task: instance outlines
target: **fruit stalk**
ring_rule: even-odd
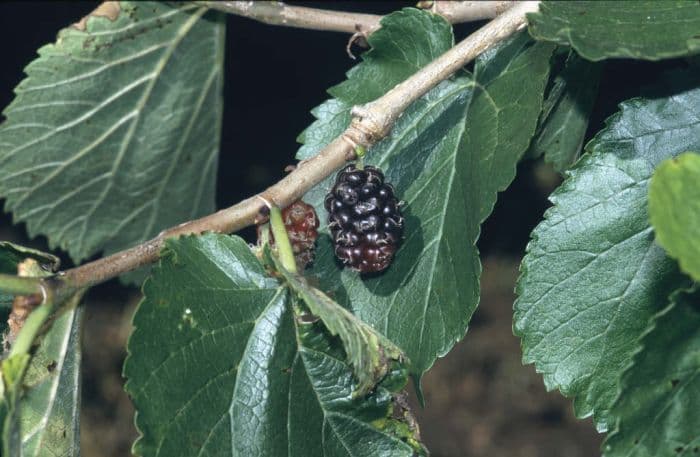
[[[277,248],[277,253],[283,267],[291,273],[297,273],[297,268],[292,247],[282,218],[281,210],[277,207],[273,206],[270,210],[270,224]]]

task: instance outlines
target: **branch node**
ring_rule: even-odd
[[[352,45],[356,44],[361,47],[365,48],[369,47],[368,39],[369,33],[361,28],[359,24],[356,27],[357,31],[351,35],[347,43],[346,47],[346,51],[348,55],[352,60],[356,60],[355,56],[352,52]]]
[[[356,148],[357,150],[358,145],[347,133],[343,133],[341,137],[341,138],[353,148],[353,152]]]
[[[386,118],[380,105],[370,107],[366,105],[361,106],[354,106],[351,111],[353,118],[351,122],[351,127],[359,132],[362,137],[355,142],[367,147],[385,137],[389,132],[391,122],[379,120],[382,118]]]
[[[259,194],[255,196],[255,197],[263,202],[263,205],[258,209],[258,213],[255,217],[254,222],[255,225],[259,225],[269,220],[270,213],[273,206],[268,199]]]
[[[266,206],[262,206],[259,211],[259,214],[255,217],[254,222],[253,220],[254,225],[259,226],[269,221],[269,210]]]
[[[270,210],[274,205],[266,198],[261,194],[257,194],[256,197],[264,203],[264,208],[266,208],[266,212],[263,207],[258,211],[262,213],[265,211],[268,215],[270,211]]]

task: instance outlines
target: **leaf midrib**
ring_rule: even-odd
[[[234,422],[233,411],[233,406],[238,396],[240,379],[239,372],[240,366],[244,361],[250,357],[250,352],[252,339],[251,337],[256,331],[262,319],[267,318],[267,313],[271,310],[273,306],[279,306],[277,302],[282,294],[288,291],[285,286],[279,286],[274,294],[254,322],[254,324],[246,340],[246,344],[238,364],[236,367],[236,376],[229,406],[224,415],[228,415],[233,423]],[[231,451],[233,455],[236,455],[236,448],[231,442]],[[287,301],[281,305],[284,306],[288,306]],[[162,440],[164,440],[166,435],[164,433]]]
[[[136,106],[134,111],[137,113],[126,134],[111,170],[112,178],[115,175],[125,154],[132,142],[134,133],[140,120],[143,109],[149,100],[155,85],[176,49],[191,29],[206,12],[208,8],[200,8],[191,15],[179,28],[172,43],[168,46],[156,65],[153,73],[153,77],[146,87],[144,93]],[[83,249],[85,233],[87,229],[87,222],[97,209],[104,201],[109,191],[114,183],[113,178],[103,190],[100,196],[96,198],[95,202],[83,219],[82,229],[80,234],[76,239],[79,246],[79,253]],[[116,227],[109,234],[110,239],[117,233]]]
[[[187,125],[183,132],[174,155],[170,161],[170,165],[165,176],[161,181],[155,196],[151,201],[154,205],[158,203],[177,166],[185,145],[195,124],[205,100],[213,83],[217,78],[221,68],[218,65],[213,67],[211,72],[202,88],[201,95],[197,101],[194,109]],[[151,232],[157,220],[158,211],[155,210],[151,212],[151,216],[148,223],[142,234],[142,238],[147,237]],[[117,227],[116,233],[131,219],[125,218]],[[193,203],[196,208],[197,202],[196,200]],[[144,207],[149,204],[143,204]]]
[[[341,439],[336,429],[327,417],[332,415],[344,417],[365,427],[370,427],[372,426],[349,415],[338,411],[329,411],[324,407],[324,403],[320,398],[309,375],[308,369],[306,367],[306,363],[302,355],[301,362],[304,367],[304,373],[313,392],[323,416],[323,422],[321,427],[322,447],[324,457],[328,454],[325,453],[325,433],[323,432],[326,425],[328,425],[336,436],[338,440],[343,446],[350,457],[356,456],[349,449],[344,440]],[[295,361],[301,352],[300,348],[306,351],[315,353],[323,357],[326,357],[334,360],[341,364],[345,364],[345,362],[325,353],[303,345],[297,338],[297,353],[295,356]],[[287,428],[289,431],[289,415],[287,418]],[[395,438],[390,436],[391,439],[399,443]],[[381,430],[375,429],[377,432],[382,433]]]

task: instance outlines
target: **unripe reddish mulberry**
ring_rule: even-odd
[[[335,184],[325,199],[325,207],[329,214],[329,229],[334,243],[336,256],[347,266],[355,270],[365,273],[382,271],[390,265],[402,237],[404,220],[400,213],[399,202],[395,196],[393,187],[384,181],[384,175],[378,168],[367,166],[360,170],[353,165],[349,165],[338,173]]]
[[[294,254],[298,270],[302,271],[313,262],[315,255],[315,244],[318,234],[319,220],[313,207],[309,205],[301,200],[297,200],[289,206],[282,210],[282,217]],[[270,244],[274,247],[274,238],[272,232],[268,226]],[[258,226],[258,240],[261,240],[261,234],[262,226]]]

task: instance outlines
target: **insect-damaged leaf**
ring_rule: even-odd
[[[321,323],[305,323],[294,317],[294,302],[286,286],[268,276],[262,265],[241,238],[210,234],[199,237],[190,236],[167,241],[160,262],[144,285],[145,296],[134,317],[135,330],[128,343],[129,355],[123,372],[128,379],[126,388],[137,409],[136,423],[142,435],[133,448],[138,456],[198,455],[202,456],[279,455],[299,456],[394,456],[411,457],[419,448],[411,435],[400,435],[391,424],[392,394],[381,385],[367,396],[355,397],[357,385],[339,339],[330,338]]]
[[[274,256],[268,256],[274,264],[276,269],[283,277],[289,286],[308,308],[312,315],[320,319],[331,334],[339,337],[348,356],[348,361],[352,366],[355,374],[358,379],[358,395],[365,395],[387,374],[393,362],[404,362],[403,354],[396,346],[321,291],[309,285],[305,278],[294,273],[288,272]]]

